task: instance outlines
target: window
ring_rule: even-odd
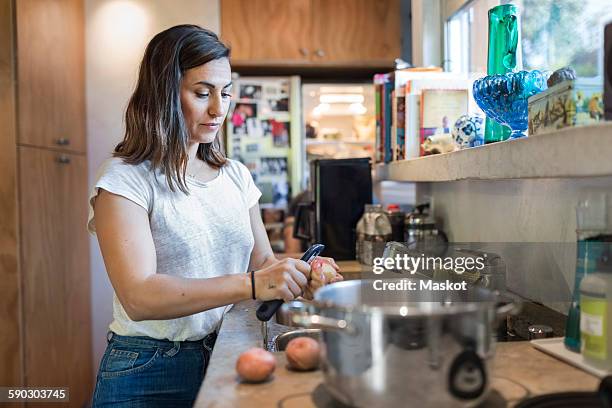
[[[521,12],[521,30],[522,40],[523,66],[525,70],[540,69],[555,70],[562,67],[569,66],[575,69],[578,77],[585,78],[603,78],[603,29],[606,22],[612,20],[612,8],[609,0],[520,0],[510,2],[516,4]]]
[[[467,72],[486,74],[487,68],[488,10],[500,4],[500,0],[474,0],[466,3],[447,20],[445,30],[445,70],[458,73]]]
[[[569,65],[575,69],[578,76],[596,83],[601,83],[603,79],[603,26],[612,19],[612,8],[609,0],[475,0],[468,2],[446,20],[445,56],[446,60],[445,69],[454,72],[469,72],[486,73],[488,30],[488,10],[496,5],[511,3],[517,5],[521,14],[521,45],[523,69],[553,70]]]
[[[465,45],[470,44],[470,23],[472,12],[472,8],[459,11],[456,16],[450,19],[446,25],[445,42],[446,55],[445,58],[446,65],[445,70],[451,72],[467,72],[471,71],[469,54],[470,52],[470,47]]]

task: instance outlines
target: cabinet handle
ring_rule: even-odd
[[[60,164],[69,164],[71,161],[70,157],[69,157],[65,155],[61,155],[55,159]]]
[[[316,56],[321,57],[325,56],[325,52],[323,50],[319,49],[318,48],[315,52]]]
[[[307,49],[303,47],[302,46],[299,50],[302,55],[304,56],[308,56],[309,52],[308,54],[308,49]]]
[[[68,145],[70,144],[70,140],[67,138],[58,138],[60,139],[56,139],[56,144],[62,146]]]

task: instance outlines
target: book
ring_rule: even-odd
[[[405,107],[406,111],[405,124],[405,159],[411,159],[420,157],[420,139],[419,135],[420,123],[420,94],[405,94]]]
[[[390,140],[387,141],[386,132],[387,123],[391,122],[386,117],[386,112],[387,98],[386,94],[390,80],[390,73],[384,74],[374,74],[374,82],[375,86],[378,86],[377,102],[377,109],[379,109],[377,116],[377,122],[375,140],[376,149],[375,160],[377,163],[386,162],[386,152],[389,147]]]
[[[468,112],[469,97],[469,93],[467,89],[423,89],[421,93],[420,116],[420,135],[419,142],[421,146],[420,153],[423,156],[425,152],[422,146],[425,140],[430,136],[441,134],[450,134],[454,121],[460,116]]]
[[[407,124],[410,108],[407,104],[407,94],[413,92],[413,81],[429,79],[434,82],[444,79],[451,81],[459,79],[457,74],[445,72],[439,67],[418,67],[416,68],[408,68],[374,76],[377,110],[376,131],[376,162],[388,162],[396,160],[401,160],[410,157],[407,153],[407,138],[412,137],[416,139],[410,142],[414,145],[418,140],[418,123],[415,132],[409,135],[407,129]],[[414,153],[414,146],[410,146],[410,154]],[[411,122],[417,122],[418,114]],[[416,92],[421,93],[418,86]],[[418,104],[418,99],[412,101]]]
[[[397,160],[397,104],[396,91],[394,88],[391,92],[391,125],[392,123],[391,130],[391,161]]]
[[[442,73],[442,68],[438,67],[413,67],[394,71],[391,79],[394,84],[394,94],[392,98],[391,133],[391,160],[403,160],[406,158],[405,145],[406,141],[405,122],[406,115],[405,92],[405,85],[412,79],[425,77],[433,73],[438,74]]]
[[[404,87],[396,90],[395,99],[395,139],[396,139],[394,157],[395,160],[402,160],[406,159],[406,149],[405,142],[406,144],[405,133],[406,111],[406,104]]]
[[[406,103],[405,144],[406,148],[405,155],[407,159],[418,157],[422,155],[421,144],[421,96],[423,89],[442,89],[451,90],[455,89],[470,92],[473,81],[465,76],[449,73],[431,73],[427,76],[421,76],[418,78],[412,79],[405,84]],[[456,120],[460,116],[449,118],[451,129]],[[470,110],[469,106],[462,114],[468,113]]]
[[[381,109],[382,101],[382,84],[374,83],[375,101],[375,152],[374,159],[375,163],[383,162],[383,155],[384,147],[382,137],[382,113]]]
[[[383,115],[383,121],[382,128],[383,126],[384,148],[384,163],[389,163],[392,159],[392,148],[391,143],[392,123],[391,119],[392,105],[392,100],[393,82],[389,81],[384,83],[383,90],[383,103],[382,107]]]

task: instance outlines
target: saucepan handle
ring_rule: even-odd
[[[319,315],[314,312],[314,306],[300,301],[292,301],[282,305],[282,310],[295,326],[307,328],[316,328],[326,330],[339,331],[351,334],[355,334],[357,332],[356,328],[344,319],[337,319]]]

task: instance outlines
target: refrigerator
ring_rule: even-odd
[[[356,226],[364,211],[364,205],[372,203],[372,186],[371,161],[370,157],[345,159],[316,159],[309,163],[311,176],[307,200],[298,204],[295,225],[295,236],[305,241],[308,246],[318,243],[323,243],[325,248],[321,256],[328,256],[340,260],[356,260]]]

